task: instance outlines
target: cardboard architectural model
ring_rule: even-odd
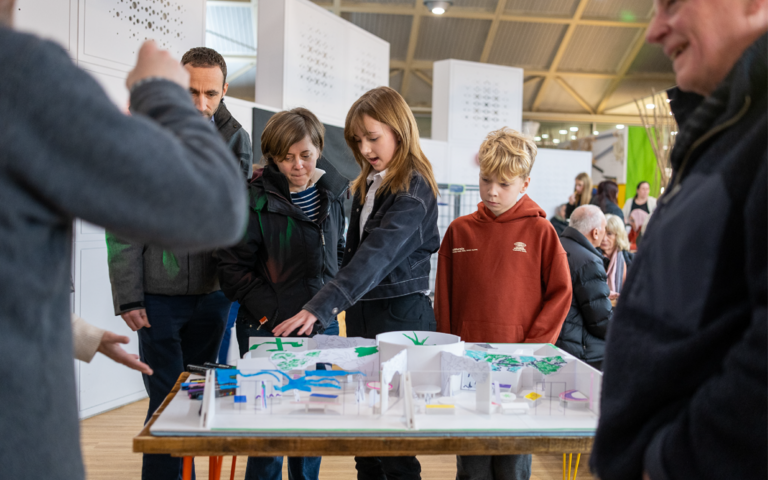
[[[240,432],[247,434],[272,434],[286,430],[319,434],[329,431],[355,434],[435,432],[564,431],[588,433],[594,430],[599,409],[601,373],[562,351],[548,344],[466,344],[457,336],[433,332],[408,331],[384,333],[374,340],[321,336],[313,338],[251,338],[249,354],[234,368],[211,371],[206,378],[202,408],[194,408],[180,391],[168,409],[194,418],[195,426],[186,428],[205,434]],[[153,433],[160,435],[183,431],[179,419],[161,417],[152,428]],[[230,396],[221,396],[224,391],[235,393]]]

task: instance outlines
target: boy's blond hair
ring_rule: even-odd
[[[537,147],[531,138],[507,127],[504,127],[488,134],[481,146],[478,156],[480,167],[481,175],[488,177],[495,177],[497,181],[509,183],[516,177],[520,177],[524,180],[528,178],[534,163],[537,152]]]

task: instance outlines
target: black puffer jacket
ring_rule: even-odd
[[[287,179],[275,166],[264,168],[262,175],[250,183],[249,223],[245,237],[238,245],[217,252],[219,276],[222,290],[229,299],[238,301],[241,305],[238,317],[239,328],[258,328],[260,318],[267,317],[268,321],[260,328],[269,330],[298,313],[307,302],[329,281],[337,274],[344,252],[344,236],[345,220],[342,207],[344,188],[334,193],[326,188],[331,178],[321,177],[317,185],[321,201],[321,212],[316,224],[291,202]],[[312,333],[322,332],[334,318],[329,318],[326,324],[316,323]]]
[[[556,346],[587,362],[597,362],[603,359],[607,329],[612,315],[612,307],[609,297],[610,292],[607,283],[607,278],[601,254],[578,230],[568,226],[560,237],[562,245],[567,252],[573,290],[571,306],[560,333]]]

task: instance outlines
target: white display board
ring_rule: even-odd
[[[302,106],[312,110],[316,115],[332,119],[331,124],[342,127],[349,107],[365,92],[375,87],[389,85],[389,43],[306,0],[271,0],[258,3],[258,63],[255,92],[255,102],[281,110]]]
[[[432,139],[444,141],[454,144],[479,145],[489,132],[504,127],[508,127],[518,131],[522,130],[523,93],[523,69],[450,59],[433,63]]]
[[[78,41],[78,58],[80,62],[106,67],[126,72],[130,71],[135,63],[139,48],[145,40],[154,39],[159,47],[170,51],[172,56],[179,59],[190,48],[205,45],[205,0],[79,0]]]
[[[527,193],[546,213],[548,218],[553,215],[557,206],[567,202],[569,196],[573,191],[575,178],[579,173],[591,171],[592,163],[592,156],[591,152],[550,149],[539,149],[531,174],[531,183]]]

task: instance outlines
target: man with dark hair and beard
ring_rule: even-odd
[[[107,238],[110,253],[108,260],[115,313],[120,316],[132,330],[138,331],[141,360],[153,368],[154,376],[142,375],[150,399],[145,422],[161,404],[187,365],[217,361],[222,339],[230,326],[227,322],[232,304],[220,289],[213,251],[193,252],[167,249],[160,246],[130,241],[108,231]],[[213,124],[238,160],[244,179],[250,179],[252,168],[252,152],[249,136],[227,109],[223,99],[228,87],[226,80],[226,62],[216,51],[205,47],[196,47],[187,52],[180,61],[190,77],[189,90],[196,109]],[[143,480],[175,478],[181,470],[181,459],[165,455],[144,454],[142,476]]]

